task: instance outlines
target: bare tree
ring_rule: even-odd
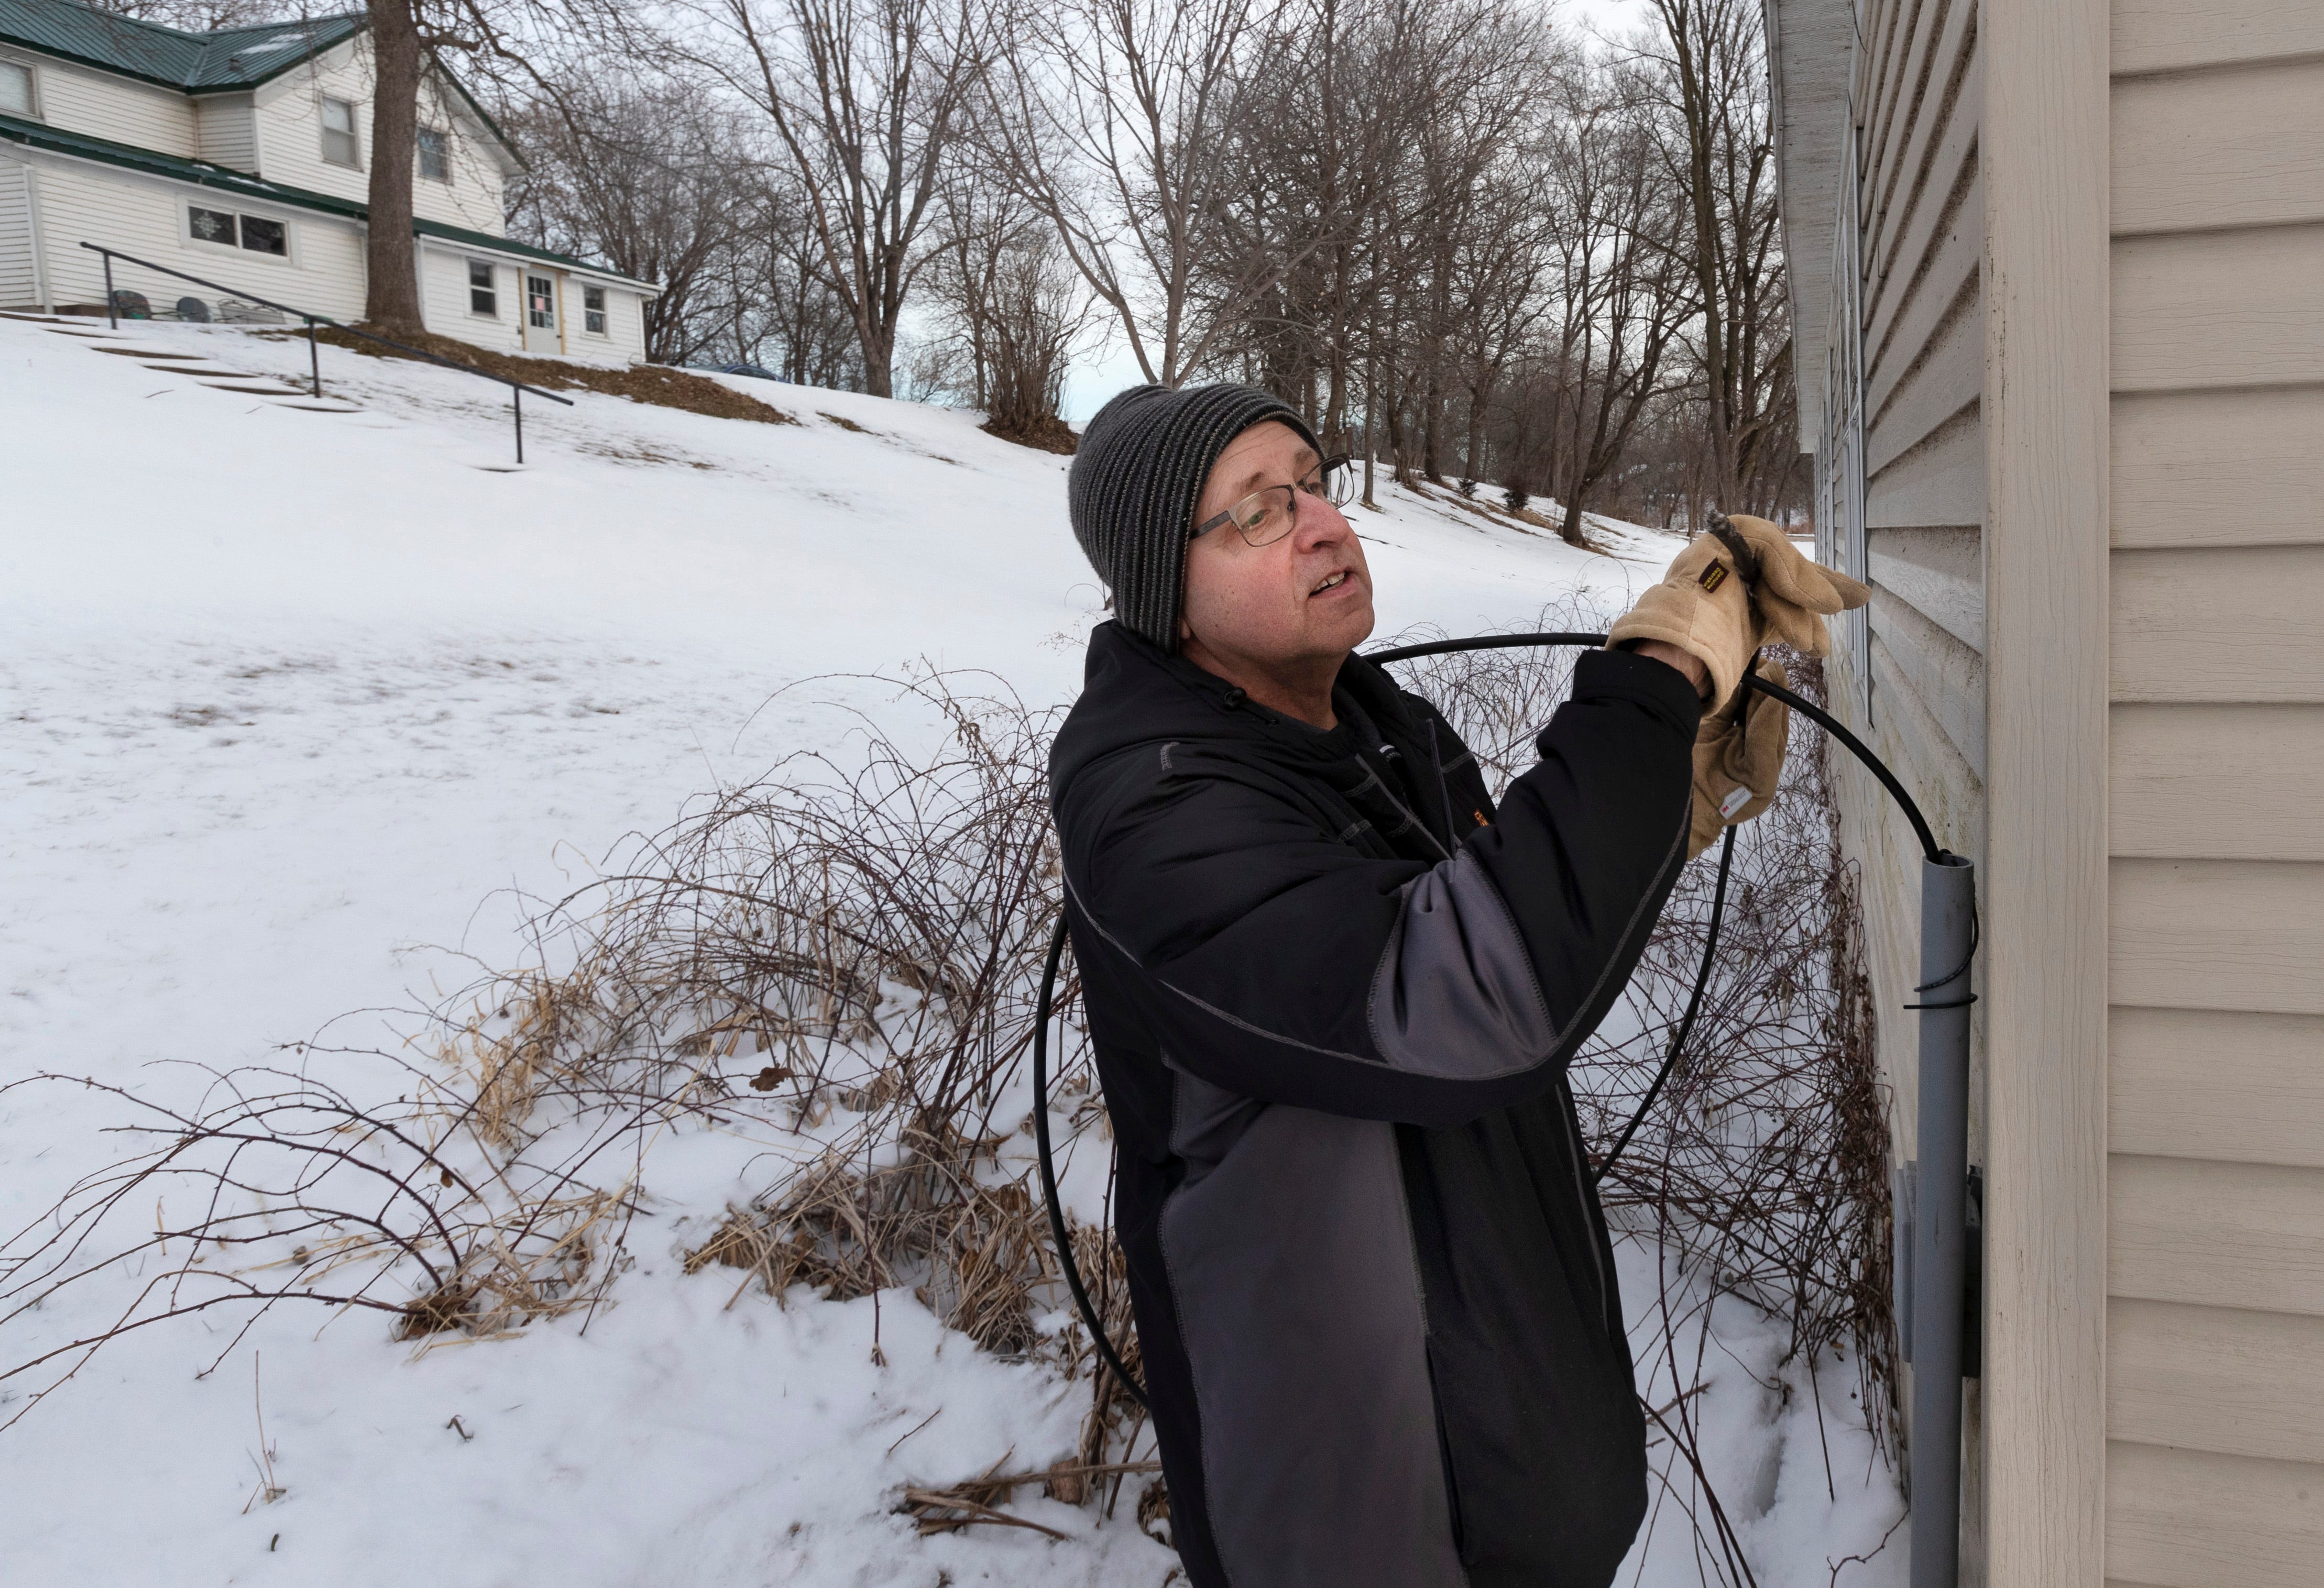
[[[374,77],[368,163],[365,319],[402,335],[418,335],[424,328],[414,236],[413,178],[420,96],[429,75],[445,76],[444,57],[456,56],[481,86],[505,97],[521,89],[555,96],[557,64],[578,38],[617,52],[635,41],[632,11],[619,0],[366,0],[365,13]]]
[[[856,328],[867,391],[890,396],[899,324],[915,279],[927,261],[925,230],[972,91],[982,70],[990,13],[981,0],[692,0],[700,26],[680,48],[764,115],[790,181],[798,190],[818,258],[816,273],[844,306]]]
[[[1299,69],[1280,0],[1066,0],[1030,8],[1001,44],[989,81],[987,129],[997,168],[1056,229],[1066,256],[1110,313],[1147,380],[1174,386],[1216,356],[1245,316],[1296,262],[1232,249],[1215,235],[1220,216],[1250,188],[1249,143],[1235,135],[1282,74]],[[1252,267],[1220,290],[1215,276],[1206,293],[1198,279],[1205,249]]]
[[[1665,367],[1674,337],[1694,304],[1684,269],[1683,192],[1669,179],[1651,124],[1612,74],[1600,66],[1563,74],[1557,87],[1560,113],[1547,155],[1554,174],[1560,261],[1559,332],[1554,353],[1559,420],[1553,433],[1552,486],[1564,508],[1560,534],[1572,545],[1582,545],[1582,515],[1591,496],[1618,466],[1642,417],[1666,388]]]
[[[1789,381],[1784,280],[1765,61],[1764,22],[1757,0],[1651,0],[1661,32],[1637,46],[1646,82],[1659,98],[1670,128],[1666,155],[1687,196],[1692,234],[1691,255],[1699,312],[1694,338],[1710,454],[1710,490],[1718,500],[1738,505],[1769,507],[1795,468],[1788,432]]]
[[[646,355],[650,362],[684,364],[719,343],[732,317],[723,289],[732,279],[722,268],[753,212],[753,170],[732,112],[684,82],[590,71],[560,85],[557,97],[538,96],[510,118],[511,128],[525,139],[530,169],[511,194],[511,231],[549,247],[601,258],[615,271],[661,287],[644,309]]]
[[[1070,353],[1091,326],[1094,298],[1047,220],[982,164],[964,164],[947,183],[944,197],[943,235],[929,280],[938,309],[939,334],[925,346],[922,383],[933,391],[959,398],[986,413],[988,432],[1025,444],[1070,454],[1077,440],[1059,413]]]

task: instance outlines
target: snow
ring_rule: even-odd
[[[511,470],[506,406],[493,388],[445,371],[323,349],[331,413],[214,388],[102,347],[191,352],[245,374],[303,377],[307,348],[234,328],[139,324],[109,342],[0,317],[0,601],[5,889],[0,916],[0,1080],[55,1069],[184,1101],[202,1079],[182,1064],[254,1063],[329,1024],[335,1042],[385,1041],[390,1018],[519,955],[526,902],[565,893],[628,832],[659,829],[701,790],[743,782],[792,749],[844,747],[853,711],[889,711],[904,668],[989,669],[1034,703],[1069,699],[1101,595],[1065,524],[1062,460],[992,440],[958,412],[735,379],[801,422],[791,427],[719,420],[577,391],[574,408],[527,407],[527,467]],[[1002,1456],[1041,1466],[1071,1450],[1087,1386],[980,1353],[899,1290],[873,1303],[734,1298],[733,1270],[680,1274],[672,1218],[597,1317],[415,1354],[371,1317],[273,1314],[199,1378],[238,1326],[220,1315],[123,1339],[0,1437],[11,1581],[692,1583],[1163,1583],[1175,1560],[1133,1524],[1019,1492],[1013,1510],[1072,1537],[993,1527],[921,1539],[891,1510],[904,1484],[965,1479]],[[1781,1334],[1722,1299],[1699,1403],[1759,1583],[1826,1583],[1831,1562],[1877,1545],[1900,1504],[1844,1396],[1852,1369],[1825,1369],[1820,1436],[1803,1366],[1775,1370]],[[1355,513],[1378,583],[1381,631],[1518,626],[1572,594],[1617,611],[1676,548],[1667,537],[1599,521],[1604,556],[1385,487],[1385,514]],[[13,1233],[113,1152],[118,1106],[78,1088],[0,1096],[0,1217]],[[649,1173],[667,1207],[706,1218],[737,1195],[745,1146],[678,1143]],[[0,1334],[0,1369],[102,1325],[94,1297],[23,1317]],[[1621,1581],[1697,1582],[1692,1533],[1659,1527]],[[1652,1308],[1660,1254],[1628,1243],[1621,1256],[1634,1323]],[[1901,1544],[1840,1581],[1901,1582]],[[1091,1217],[1102,1178],[1076,1164],[1068,1195]],[[0,1382],[2,1420],[42,1378]]]

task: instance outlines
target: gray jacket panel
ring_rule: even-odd
[[[1524,1071],[1544,1061],[1558,1038],[1527,949],[1501,893],[1468,848],[1464,847],[1401,887],[1397,923],[1375,968],[1367,1005],[1370,1034],[1382,1055],[1397,1069],[1450,1079],[1483,1079]]]
[[[1462,1588],[1427,1357],[1426,1327],[1392,1125],[1239,1097],[1177,1071],[1173,1146],[1190,1164],[1161,1215],[1160,1240],[1194,1379],[1211,1527],[1234,1588]]]

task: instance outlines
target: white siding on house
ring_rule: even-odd
[[[199,158],[194,101],[180,91],[143,83],[49,57],[14,52],[9,58],[33,61],[41,119],[48,125],[183,158]]]
[[[568,277],[573,303],[574,324],[567,342],[568,353],[594,359],[612,359],[626,362],[642,362],[645,357],[641,298],[630,289],[605,286],[606,332],[602,336],[587,334],[583,292],[587,284],[585,277]]]
[[[371,149],[372,70],[367,40],[349,42],[273,80],[256,93],[259,171],[266,179],[359,202],[368,201]],[[451,181],[420,178],[414,170],[413,212],[422,218],[497,235],[503,227],[502,157],[476,135],[475,124],[432,75],[423,81],[419,119],[449,133]],[[327,96],[355,105],[359,165],[353,168],[323,159],[321,100]]]
[[[0,309],[35,307],[39,302],[38,276],[34,262],[32,200],[26,168],[0,154]]]
[[[507,261],[487,260],[494,271],[497,298],[497,317],[490,320],[470,312],[468,260],[486,256],[450,251],[444,245],[430,242],[422,250],[421,286],[424,319],[432,332],[503,352],[520,351],[521,344],[518,317],[521,289],[517,269]]]
[[[300,308],[345,319],[360,316],[364,281],[361,230],[350,221],[284,207],[262,205],[97,163],[36,155],[51,295],[56,302],[99,304],[104,297],[103,264],[98,256],[78,246],[83,241],[98,243]],[[283,220],[291,229],[290,260],[197,243],[186,236],[183,207],[189,200]],[[189,295],[214,301],[221,294],[116,261],[115,285],[143,293],[159,308]]]
[[[237,170],[255,174],[258,167],[255,108],[251,93],[207,95],[195,100],[198,115],[198,159]]]
[[[439,239],[427,239],[422,252],[421,285],[424,314],[429,330],[480,345],[512,352],[522,351],[521,276],[524,267],[558,276],[564,326],[563,349],[566,355],[599,362],[642,362],[644,354],[641,300],[635,289],[606,284],[607,334],[593,336],[586,329],[584,290],[589,279],[544,263],[465,249]],[[467,266],[471,259],[486,262],[495,271],[498,315],[491,321],[470,312]]]
[[[2298,598],[2324,580],[2324,10],[2310,0],[2115,0],[2112,145],[2113,313],[2110,1246],[2107,1575],[2127,1582],[2310,1588],[2324,1578],[2324,841],[2313,815],[2324,776],[2324,629]]]

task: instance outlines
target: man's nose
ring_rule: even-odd
[[[1293,496],[1295,513],[1294,542],[1298,550],[1317,549],[1335,544],[1350,533],[1350,526],[1342,514],[1324,497],[1296,490]]]

